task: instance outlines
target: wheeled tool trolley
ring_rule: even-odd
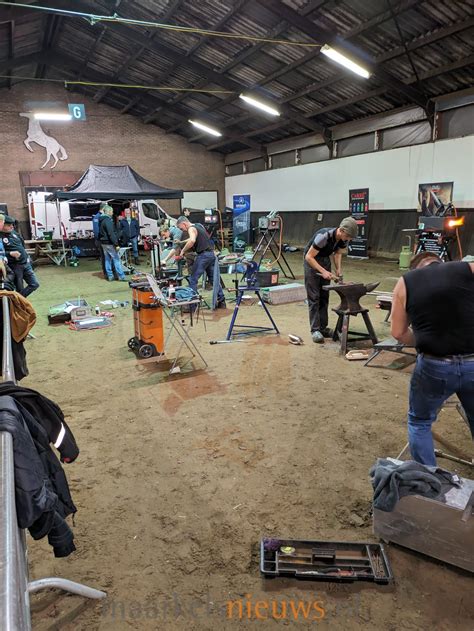
[[[156,298],[148,283],[148,282],[132,284],[132,304],[134,323],[134,336],[128,340],[128,347],[134,351],[141,358],[148,358],[164,354],[164,348],[163,307]]]

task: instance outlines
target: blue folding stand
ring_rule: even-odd
[[[233,337],[240,335],[246,335],[258,333],[265,333],[273,331],[278,335],[280,333],[260,293],[260,288],[258,285],[258,279],[257,275],[258,269],[258,264],[254,261],[242,261],[247,267],[245,274],[246,286],[236,286],[236,302],[228,332],[227,331],[226,341],[231,341]],[[257,296],[273,327],[267,327],[235,324],[238,315],[239,309],[244,293],[252,290]],[[242,328],[247,330],[233,334],[233,328]]]

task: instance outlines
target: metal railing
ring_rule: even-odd
[[[28,577],[27,551],[25,534],[18,526],[15,499],[14,459],[12,435],[7,432],[0,432],[0,627],[1,631],[31,631],[31,620],[29,600],[29,593],[33,593],[45,588],[55,587],[90,599],[101,599],[106,597],[106,593],[65,579],[57,578],[47,578],[29,582]],[[16,383],[12,353],[9,300],[7,296],[2,296],[3,328],[2,371],[3,381]]]

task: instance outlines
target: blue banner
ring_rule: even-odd
[[[250,243],[250,195],[233,195],[233,231],[234,249],[235,251],[242,250]]]

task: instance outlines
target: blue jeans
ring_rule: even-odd
[[[453,394],[457,395],[466,413],[470,426],[471,433],[474,439],[474,358],[468,359],[458,356],[454,359],[431,359],[419,353],[410,384],[408,422],[408,433],[410,449],[413,459],[425,465],[436,466],[436,461],[431,430],[432,423],[436,420],[439,410],[445,401]]]
[[[138,237],[132,237],[130,240],[131,245],[132,249],[132,254],[134,259],[137,259],[139,255],[138,252]]]
[[[207,273],[208,278],[213,279],[214,267],[216,259],[215,253],[209,250],[198,255],[193,265],[192,273],[189,279],[189,286],[197,293],[197,288],[199,279],[205,271]],[[219,284],[218,295],[218,302],[224,302],[225,297],[221,286]]]
[[[26,298],[26,297],[39,288],[39,283],[37,280],[36,276],[30,263],[23,264],[11,264],[14,274],[14,279],[16,291]],[[24,288],[24,280],[28,284]]]
[[[108,244],[102,244],[105,260],[105,268],[107,277],[110,281],[114,279],[113,268],[121,281],[125,278],[124,272],[121,265],[118,253],[114,245]]]

